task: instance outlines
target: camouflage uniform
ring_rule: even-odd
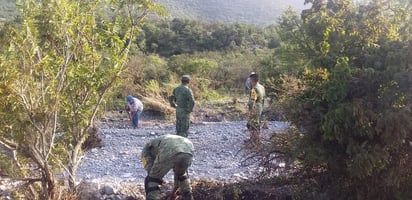
[[[160,190],[159,186],[163,183],[162,179],[172,168],[174,172],[174,191],[179,187],[182,194],[182,199],[187,200],[193,200],[192,191],[187,171],[188,167],[191,165],[194,152],[194,147],[191,141],[187,138],[175,135],[166,135],[155,139],[146,144],[142,152],[142,162],[145,169],[148,173],[147,177],[145,179],[145,185],[146,199],[151,200],[160,199]]]
[[[187,85],[188,84],[183,84],[183,81],[190,81],[190,77],[186,75],[185,74],[182,78],[182,84],[173,90],[173,95],[169,97],[169,102],[171,106],[176,108],[176,134],[185,137],[187,137],[190,123],[190,114],[193,110],[193,109],[195,102],[194,97],[192,91]]]
[[[265,90],[264,86],[258,83],[252,87],[252,88],[250,92],[248,104],[249,113],[249,117],[247,125],[247,127],[250,132],[251,141],[255,144],[259,144],[260,142],[260,138],[259,133],[260,135],[261,116],[262,114],[265,95]]]

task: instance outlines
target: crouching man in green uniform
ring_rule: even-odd
[[[145,184],[146,200],[157,200],[161,198],[159,185],[163,184],[163,178],[172,168],[174,173],[174,188],[172,194],[173,195],[180,193],[182,200],[193,200],[192,191],[187,171],[192,162],[194,151],[194,147],[191,141],[184,137],[176,135],[165,135],[152,140],[146,144],[142,151],[142,155],[141,159],[144,167],[148,174],[145,180]]]

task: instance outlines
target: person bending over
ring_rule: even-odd
[[[174,176],[174,188],[171,195],[176,195],[180,192],[182,200],[193,200],[192,190],[188,174],[188,169],[192,162],[194,151],[194,147],[191,141],[185,137],[174,135],[164,135],[148,142],[143,148],[141,157],[142,163],[147,173],[145,180],[145,184],[146,200],[157,200],[161,198],[161,193],[159,185],[164,184],[163,177],[173,168]]]

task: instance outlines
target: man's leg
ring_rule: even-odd
[[[188,114],[183,110],[176,109],[176,134],[184,137],[188,137],[188,131],[190,123],[190,113]]]
[[[251,143],[255,146],[259,146],[261,144],[260,139],[260,120],[258,116],[256,115],[251,117],[247,125],[248,125],[248,130],[250,134],[250,139]]]
[[[138,114],[139,113],[135,112],[130,113],[132,114],[132,118],[133,128],[137,128],[138,124]]]
[[[189,154],[183,153],[181,153],[176,156],[176,160],[175,165],[173,169],[174,173],[174,178],[175,182],[174,185],[175,189],[176,189],[180,188],[181,196],[183,200],[193,200],[192,189],[190,184],[190,180],[187,171],[189,166],[191,165],[193,156]]]
[[[159,185],[161,185],[163,181],[162,180],[162,179],[155,178],[148,175],[145,179],[145,185],[146,200],[159,200],[160,198],[161,193]]]
[[[159,184],[160,186],[163,182],[163,178],[168,172],[168,171],[174,167],[174,162],[163,162],[161,163],[156,159],[148,175],[145,180],[145,184],[146,200],[156,200],[160,199],[161,192],[160,189]]]
[[[177,113],[176,114],[176,134],[181,136],[182,134],[182,123],[183,125],[182,120],[183,122],[182,116]]]
[[[139,126],[139,121],[142,111],[137,111],[136,116],[136,128],[140,127]]]
[[[183,135],[181,136],[185,137],[188,137],[189,131],[190,119],[190,115],[191,114],[185,113],[183,118],[182,127],[182,131]]]

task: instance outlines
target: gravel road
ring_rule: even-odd
[[[123,127],[118,126],[114,127],[108,124],[101,123],[99,133],[104,143],[104,147],[93,149],[85,154],[80,163],[77,173],[77,180],[82,180],[101,183],[126,182],[143,183],[146,173],[143,168],[140,159],[141,150],[146,142],[152,139],[165,134],[174,134],[175,130],[174,124],[165,122],[149,123],[142,122],[141,128],[135,129],[130,129],[127,124]],[[242,166],[242,161],[247,155],[245,148],[245,141],[249,137],[245,125],[246,121],[238,121],[236,122],[208,122],[191,124],[189,138],[194,143],[195,149],[195,153],[192,165],[189,169],[189,175],[192,180],[208,180],[227,181],[231,182],[242,179],[247,179],[252,177],[256,174],[257,166]],[[273,121],[268,123],[268,129],[263,129],[261,135],[264,138],[268,138],[273,132],[283,129],[287,125],[283,122],[275,122]],[[169,182],[173,182],[173,173],[169,172],[164,179]]]

